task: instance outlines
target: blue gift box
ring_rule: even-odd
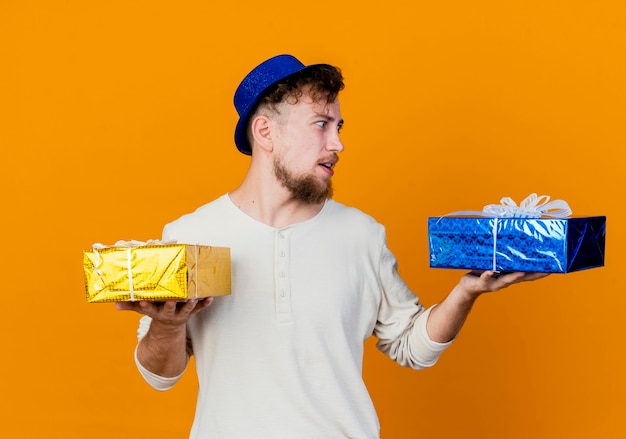
[[[465,216],[444,216],[428,218],[428,229],[430,260],[430,266],[434,268],[452,268],[476,270],[492,270],[500,272],[522,271],[527,272],[565,273],[604,266],[606,223],[606,216],[555,218],[512,218]]]

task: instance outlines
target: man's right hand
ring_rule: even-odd
[[[118,310],[128,310],[137,312],[151,317],[153,321],[156,321],[165,326],[178,326],[186,323],[192,315],[205,308],[209,307],[213,301],[214,297],[209,297],[202,299],[193,299],[183,302],[170,301],[162,302],[139,301],[135,302],[116,302],[115,307]]]
[[[129,310],[143,314],[151,318],[150,326],[146,334],[140,340],[137,349],[137,359],[142,366],[149,371],[162,377],[176,377],[185,370],[188,358],[187,347],[187,335],[186,324],[191,316],[211,305],[213,297],[199,300],[195,299],[184,302],[168,301],[159,303],[146,301],[130,302],[117,302],[115,306],[117,310]]]

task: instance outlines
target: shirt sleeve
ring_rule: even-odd
[[[382,297],[374,334],[378,339],[377,348],[402,366],[418,369],[423,369],[433,366],[447,347],[451,345],[454,340],[444,343],[435,342],[429,337],[426,327],[428,317],[433,307],[427,309],[420,303],[418,298],[408,287],[398,274],[396,258],[384,243],[380,263],[380,280],[382,292]]]
[[[134,357],[135,363],[139,372],[144,379],[150,386],[159,391],[165,391],[171,389],[181,378],[185,371],[174,377],[163,377],[153,373],[146,369],[139,361],[137,355],[137,346],[134,352]],[[147,316],[143,316],[140,320],[138,330],[138,341],[140,341],[146,334],[150,326],[151,318]]]

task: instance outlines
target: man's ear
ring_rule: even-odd
[[[269,152],[273,150],[272,127],[271,120],[266,116],[262,115],[257,115],[252,121],[250,126],[251,132],[252,137],[255,144],[265,151]]]

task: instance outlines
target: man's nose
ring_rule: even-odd
[[[344,146],[341,140],[338,132],[337,132],[328,139],[327,149],[330,151],[338,152],[342,152],[344,150]]]

